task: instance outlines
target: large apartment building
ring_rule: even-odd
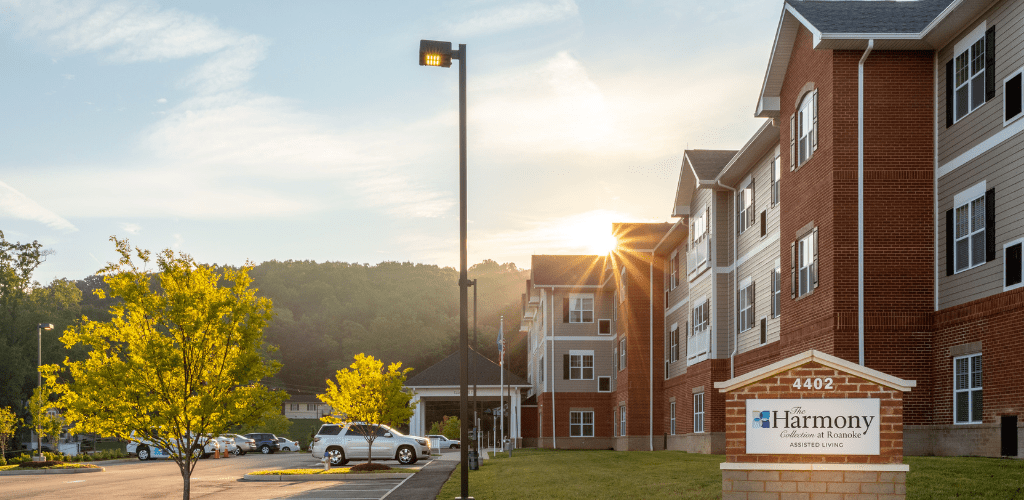
[[[607,256],[535,256],[534,279],[528,284],[523,315],[537,317],[534,295],[549,306],[547,320],[580,318],[580,293],[593,293],[594,324],[576,327],[608,333],[563,333],[552,324],[522,323],[531,338],[530,361],[533,387],[547,426],[538,430],[539,446],[724,452],[724,400],[712,385],[812,348],[918,383],[904,399],[904,441],[907,454],[999,455],[1018,448],[1018,416],[1024,409],[1018,346],[1024,338],[1024,298],[1021,251],[1024,239],[1024,25],[1024,1],[926,0],[895,2],[786,0],[754,113],[765,122],[738,151],[685,150],[671,213],[675,224],[615,224],[619,247]],[[608,377],[607,384],[571,384],[578,362],[573,352],[593,353],[594,372]],[[543,377],[560,370],[568,374],[564,385]],[[563,318],[554,318],[557,300],[563,300]],[[564,289],[550,283],[555,274]],[[603,331],[597,317],[609,320]],[[588,273],[578,274],[585,259]]]

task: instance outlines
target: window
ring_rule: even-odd
[[[780,317],[781,309],[781,272],[780,259],[776,259],[774,265],[771,277],[772,291],[771,314],[772,319]]]
[[[763,239],[767,234],[767,211],[763,210],[760,214],[760,235]]]
[[[677,250],[671,254],[669,261],[670,276],[669,283],[669,289],[673,290],[680,285],[680,277],[679,254]]]
[[[981,182],[954,196],[953,208],[946,212],[946,260],[947,276],[974,268],[995,259],[995,189],[986,190],[986,181]]]
[[[704,207],[697,213],[700,214],[691,219],[691,244],[700,241],[706,234],[708,229],[709,207]]]
[[[704,392],[693,394],[693,421],[694,427],[693,431],[696,433],[704,433]]]
[[[957,424],[982,422],[983,401],[982,394],[982,354],[975,354],[967,356],[959,357],[954,359],[954,420]]]
[[[611,319],[599,319],[598,322],[598,335],[611,335]]]
[[[947,70],[952,69],[952,89],[949,88],[949,79],[947,75],[947,91],[952,90],[953,122],[957,122],[986,102],[988,98],[986,70],[990,63],[994,63],[994,26],[992,30],[991,43],[987,38],[986,27],[983,23],[954,46],[954,57],[951,65],[947,65]]]
[[[1022,88],[1022,75],[1024,75],[1024,67],[1012,73],[1003,81],[1004,89],[1003,107],[1004,115],[1004,126],[1021,117],[1024,110],[1021,103],[1024,102],[1024,88]]]
[[[767,318],[762,318],[760,321],[760,344],[767,344]]]
[[[545,374],[546,368],[544,363],[544,359],[542,356],[539,361],[539,369],[538,378],[540,383],[543,384],[545,381]]]
[[[622,338],[620,341],[619,352],[619,369],[621,370],[626,367],[626,339]]]
[[[815,228],[799,239],[792,248],[794,269],[793,278],[793,297],[799,297],[810,293],[817,285],[817,229]]]
[[[314,404],[307,404],[307,411],[315,411],[316,409],[316,405]]]
[[[669,429],[672,436],[676,434],[676,402],[670,402],[670,412],[669,410],[670,418],[670,422]]]
[[[741,234],[748,228],[754,225],[755,221],[754,196],[754,181],[752,178],[743,189],[739,190],[736,194],[736,222],[737,234]]]
[[[569,301],[570,306],[569,311],[569,323],[593,323],[594,319],[594,301],[593,294],[570,294]]]
[[[803,165],[812,155],[817,146],[817,102],[818,96],[816,90],[805,95],[799,105],[795,114],[791,120],[791,151],[796,161],[791,167],[797,167]]]
[[[611,378],[608,376],[599,376],[598,379],[598,392],[610,392],[610,382]]]
[[[771,203],[773,207],[779,204],[780,200],[780,196],[779,185],[781,173],[781,164],[780,157],[776,156],[773,160],[770,167],[771,173],[771,185],[772,199]]]
[[[754,299],[755,283],[749,278],[744,279],[746,280],[741,281],[738,293],[738,325],[741,332],[748,330],[754,326]]]
[[[1022,259],[1022,246],[1024,246],[1024,239],[1020,239],[1008,243],[1004,245],[1004,291],[1021,287],[1024,283],[1022,283],[1022,268],[1024,268],[1024,259]]]
[[[623,404],[619,409],[619,426],[620,436],[626,436],[626,408]]]
[[[668,358],[670,363],[675,362],[679,360],[679,353],[680,333],[678,324],[673,324],[669,333],[669,354]]]
[[[570,411],[570,437],[594,437],[594,415],[593,411]]]
[[[297,403],[291,403],[290,406],[290,410],[293,411],[299,411],[300,405]]]
[[[620,303],[625,300],[626,288],[626,268],[624,264],[625,263],[621,263],[620,273],[619,288],[619,301]]]
[[[568,369],[567,378],[570,380],[593,380],[594,376],[594,360],[593,351],[581,351],[573,350],[566,356],[568,363]]]

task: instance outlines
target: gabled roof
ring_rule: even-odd
[[[535,287],[556,286],[579,286],[594,287],[599,286],[604,282],[605,262],[605,256],[595,255],[532,255],[531,278]]]
[[[725,381],[715,382],[714,387],[722,392],[729,392],[759,381],[779,373],[813,362],[841,371],[852,374],[880,385],[892,388],[906,393],[916,386],[916,380],[905,380],[816,350],[809,350],[772,364]]]
[[[780,112],[779,96],[798,30],[802,27],[810,31],[813,39],[812,46],[817,49],[865,50],[869,40],[873,41],[873,50],[932,50],[941,48],[996,0],[923,0],[901,1],[827,0],[785,0],[768,65],[754,116],[763,117],[778,117]]]
[[[731,159],[715,179],[728,186],[743,187],[736,185],[757,163],[762,157],[779,144],[779,128],[773,125],[773,120],[767,119],[758,130],[748,141]]]
[[[404,385],[408,387],[460,387],[460,353],[456,351],[441,361],[408,379]],[[469,353],[469,384],[481,386],[497,386],[501,384],[501,366],[470,348]],[[507,370],[504,370],[504,384],[512,386],[529,386],[528,382]]]
[[[669,231],[673,227],[673,223],[612,223],[612,233],[615,237],[617,241],[617,247],[626,250],[635,250],[648,251],[653,250]]]
[[[695,175],[698,180],[702,180],[713,181],[737,152],[736,150],[686,150],[684,153],[684,162],[689,164]]]

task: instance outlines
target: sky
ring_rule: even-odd
[[[613,222],[672,222],[671,211],[684,149],[739,149],[763,122],[753,116],[781,11],[781,0],[588,1],[584,0],[496,1],[44,1],[0,0],[0,229],[8,241],[38,241],[52,252],[34,275],[43,284],[56,278],[83,279],[117,258],[112,235],[148,250],[172,249],[190,254],[199,262],[236,265],[274,260],[365,262],[404,261],[455,267],[459,264],[458,145],[458,60],[448,69],[417,65],[419,39],[467,43],[468,257],[470,264],[489,259],[528,268],[532,254],[602,253]]]

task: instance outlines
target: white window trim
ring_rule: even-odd
[[[603,318],[597,320],[598,325],[599,327],[598,331],[598,335],[602,335],[607,336],[612,335],[612,330],[611,319]],[[600,328],[600,326],[602,322],[607,322],[608,326],[608,332],[606,333],[601,333]]]
[[[678,323],[673,323],[670,328],[669,333],[669,363],[673,363],[679,360],[677,353],[680,349],[679,348],[680,336],[678,332],[679,328]]]
[[[670,254],[669,261],[669,267],[670,271],[669,278],[669,291],[674,290],[680,285],[680,281],[679,258],[678,260],[679,251],[675,250]]]
[[[796,249],[798,253],[797,264],[797,278],[798,288],[796,295],[797,298],[812,294],[814,290],[814,275],[818,272],[815,268],[814,249],[814,231],[812,230],[797,240],[796,245]],[[807,272],[806,277],[802,274],[806,268]]]
[[[981,357],[983,353],[974,353],[969,355],[953,357],[953,423],[956,425],[975,425],[983,423],[983,420],[970,420],[963,422],[957,422],[956,394],[960,392],[964,392],[968,393],[969,402],[968,409],[968,419],[973,413],[973,398],[970,397],[970,393],[976,391],[981,391],[982,397],[982,411],[984,411],[984,363],[982,366],[982,383],[980,387],[970,387],[971,383],[970,381],[972,372],[971,367],[971,358],[976,357]],[[956,367],[956,362],[961,359],[967,359],[968,370],[967,374],[968,380],[968,387],[965,389],[957,389],[956,384],[956,378],[957,374]]]
[[[736,213],[738,233],[742,234],[755,225],[752,219],[752,213],[755,207],[754,192],[751,176],[749,174],[739,185],[744,187],[737,190],[736,194],[737,198],[737,205],[743,205],[738,207]]]
[[[693,394],[693,417],[694,433],[705,433],[705,405],[704,392]],[[698,407],[698,399],[700,403]]]
[[[971,61],[969,51],[974,44],[981,41],[984,47],[987,26],[987,22],[983,21],[972,32],[963,38],[954,46],[953,59],[953,69],[954,73],[953,80],[953,112],[954,124],[965,118],[985,104],[985,100],[975,108],[971,110],[970,103],[972,99],[970,94],[971,90],[971,77],[970,73],[964,84],[968,87],[968,104],[966,113],[962,116],[958,118],[956,115],[957,99],[957,90],[960,86],[956,85],[956,59],[966,51],[968,54],[968,73]],[[987,68],[982,68],[982,76],[984,79]]]
[[[569,312],[569,323],[576,324],[594,323],[594,305],[595,305],[593,293],[569,293],[569,300],[570,307]],[[590,299],[590,310],[584,308],[576,309],[578,300],[581,304],[585,303],[586,299]],[[579,321],[574,321],[574,312],[579,312]],[[586,312],[590,312],[590,321],[585,320]]]
[[[1020,283],[1010,286],[1006,286],[1007,255],[1007,248],[1018,244],[1022,244],[1022,250],[1024,250],[1024,238],[1020,238],[1003,244],[1003,270],[1002,277],[1003,291],[1013,290],[1019,288],[1024,287],[1024,278]],[[1022,259],[1024,259],[1024,253],[1022,253]],[[1022,262],[1022,266],[1024,266],[1024,262]]]
[[[570,411],[570,437],[594,437],[594,429],[595,425],[594,418],[594,411]],[[572,429],[575,425],[580,428],[580,434],[574,436],[572,433]],[[579,415],[580,419],[580,423],[576,424],[573,423],[573,415]],[[588,424],[584,422],[584,414],[590,414],[590,423]],[[584,432],[589,425],[589,434]]]
[[[626,358],[626,338],[621,338],[619,344],[619,362],[618,371],[625,369],[627,359]]]
[[[772,200],[771,207],[777,207],[781,201],[780,183],[781,171],[781,156],[776,155],[770,164],[769,168],[771,168],[770,176],[774,176],[774,181],[771,186],[772,196]]]
[[[775,259],[774,263],[772,289],[772,300],[770,314],[770,318],[775,319],[781,317],[781,302],[782,298],[781,293],[781,284],[782,280],[781,269],[781,259]]]
[[[752,278],[748,277],[740,282],[739,287],[740,293],[738,299],[743,299],[737,305],[739,332],[745,332],[754,327],[754,302],[750,300],[749,293],[747,291],[753,283]],[[739,320],[747,318],[748,316],[750,320],[750,325],[744,322]]]
[[[626,424],[626,406],[622,404],[619,408],[619,426],[620,436],[626,436],[625,430]]]
[[[670,402],[670,435],[676,435],[676,426],[677,422],[676,417],[676,402]]]
[[[597,392],[602,393],[607,393],[611,392],[611,377],[609,376],[599,376],[597,377],[598,381],[598,387]],[[602,379],[608,379],[608,390],[601,390],[600,387],[600,380]]]
[[[594,350],[570,350],[569,354],[570,358],[570,373],[569,380],[594,380]],[[579,359],[579,366],[575,369],[579,370],[580,377],[578,378],[573,377],[574,364],[575,359]],[[586,364],[587,357],[590,361],[589,372],[589,377],[585,377],[587,368]]]
[[[796,149],[797,159],[796,166],[800,167],[812,158],[813,152],[812,138],[814,133],[814,125],[813,121],[814,109],[814,90],[804,95],[797,108],[797,116],[796,120],[797,130]],[[806,158],[800,159],[801,143],[806,141]]]
[[[970,224],[973,214],[970,210],[970,204],[980,198],[985,205],[987,181],[983,180],[977,184],[959,193],[954,196],[953,213],[954,220],[953,227],[953,256],[947,256],[947,258],[953,258],[953,264],[954,274],[965,272],[985,264],[987,259],[982,258],[977,264],[973,263],[974,258],[969,254],[967,267],[959,269],[957,265],[958,249],[958,241],[966,239],[968,242],[968,250],[972,248],[971,241],[974,235],[981,233],[988,230],[987,226],[979,231],[968,231],[967,237],[957,238],[957,210],[961,207],[968,206],[968,224]]]
[[[1006,94],[1007,96],[1006,83],[1017,75],[1021,75],[1022,81],[1022,103],[1024,103],[1024,66],[1010,73],[1007,77],[1003,79],[1003,110],[1002,114],[1003,118],[1003,126],[1005,127],[1010,124],[1017,121],[1023,117],[1024,117],[1024,107],[1022,107],[1022,111],[1012,118],[1008,120],[1006,118],[1006,101],[1007,103]]]

